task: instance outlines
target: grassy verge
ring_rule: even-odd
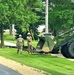
[[[36,53],[31,55],[32,54],[29,54],[25,51],[23,51],[23,54],[16,54],[16,50],[18,49],[15,48],[0,48],[0,56],[4,56],[5,57],[16,61],[21,63],[23,65],[24,64],[32,67],[37,68],[41,70],[43,70],[47,72],[52,74],[53,75],[74,75],[74,62],[72,61],[70,61],[65,58],[60,58],[48,55],[43,54],[45,55],[40,55]]]
[[[11,59],[15,61],[19,62],[23,65],[24,64],[38,69],[46,71],[47,73],[51,73],[51,75],[74,75],[74,62],[72,61],[70,61],[65,58],[60,58],[48,55],[43,54],[45,55],[40,55],[36,53],[32,55],[27,53],[26,51],[23,51],[23,54],[19,55],[21,54],[16,54],[16,50],[18,49],[15,48],[0,48],[0,56],[3,56],[9,59]],[[16,43],[16,39],[13,41],[11,36],[8,34],[4,34],[4,40],[9,42]],[[37,41],[33,41],[33,46],[36,47]],[[27,41],[26,40],[24,41],[25,45],[27,45]]]

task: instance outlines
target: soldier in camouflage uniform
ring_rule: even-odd
[[[27,39],[28,49],[28,53],[32,53],[32,38],[30,33],[27,34]]]
[[[17,45],[16,43],[17,47],[17,55],[18,53],[22,54],[22,50],[24,45],[24,38],[23,40],[22,35],[19,35],[19,38],[17,40]]]

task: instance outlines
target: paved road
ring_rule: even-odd
[[[17,72],[5,66],[0,64],[0,75],[22,75]]]

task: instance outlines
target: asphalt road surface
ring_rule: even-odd
[[[5,66],[0,64],[0,75],[21,75],[21,74]]]

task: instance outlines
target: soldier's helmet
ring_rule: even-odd
[[[22,37],[21,33],[19,36],[20,37]]]
[[[31,35],[28,31],[27,35]]]

